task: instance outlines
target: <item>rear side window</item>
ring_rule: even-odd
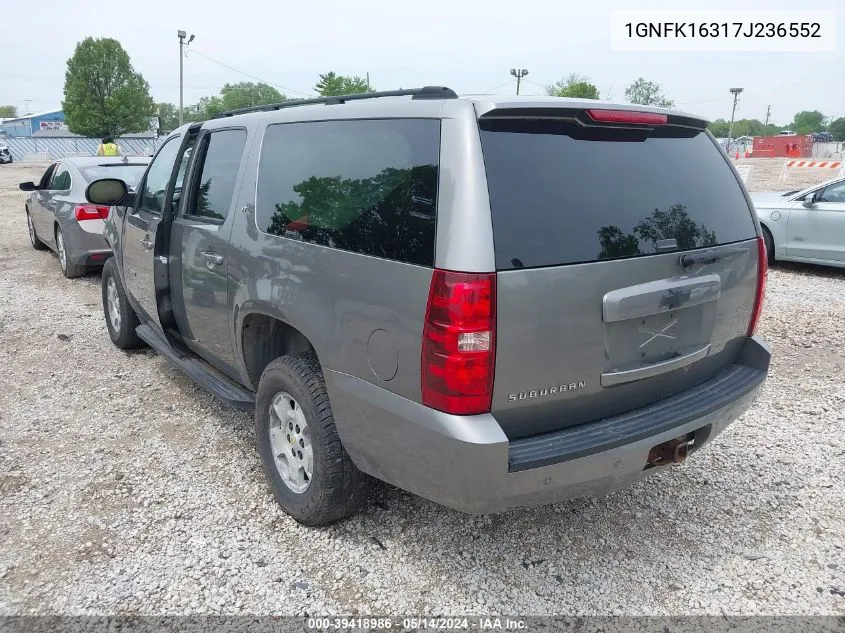
[[[57,190],[61,191],[71,189],[71,176],[68,169],[62,164],[59,163],[53,175],[49,188],[52,190]]]
[[[295,123],[271,125],[267,128],[260,157],[256,216],[259,229],[267,233],[372,256],[427,266],[433,266],[434,253],[440,120],[410,119],[385,119]]]
[[[482,120],[480,124],[493,224],[496,265],[499,270],[560,265],[648,255],[667,250],[685,250],[750,239],[756,235],[750,210],[739,184],[716,145],[705,132],[672,126],[657,127],[649,131],[626,131],[604,127],[586,128],[572,121]]]
[[[199,149],[199,155],[202,166],[187,212],[190,215],[212,220],[223,221],[228,215],[232,202],[242,156],[244,151],[247,135],[244,129],[213,131],[204,138]]]

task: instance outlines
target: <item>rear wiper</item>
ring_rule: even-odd
[[[679,262],[683,269],[688,269],[695,265],[707,265],[712,264],[720,260],[735,256],[740,254],[747,253],[749,249],[745,247],[737,247],[739,248],[724,249],[717,252],[707,251],[692,253],[685,253],[681,255]]]

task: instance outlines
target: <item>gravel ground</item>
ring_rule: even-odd
[[[109,343],[101,308],[99,275],[65,281],[54,255],[29,248],[18,181],[38,177],[43,167],[0,167],[0,558],[0,615],[108,613],[141,614],[489,613],[576,614],[845,614],[845,327],[845,271],[782,265],[771,271],[761,333],[775,349],[771,375],[756,405],[694,459],[611,496],[484,517],[466,516],[386,486],[375,487],[369,509],[348,522],[325,529],[302,528],[275,506],[260,468],[249,414],[227,409],[151,352],[123,353]]]

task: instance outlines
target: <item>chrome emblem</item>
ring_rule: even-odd
[[[549,387],[533,389],[527,391],[510,394],[508,396],[508,401],[513,401],[529,399],[554,395],[582,389],[586,387],[586,380],[580,380],[567,384],[556,385]]]
[[[672,319],[666,326],[659,330],[654,330],[644,327],[639,327],[639,332],[644,334],[651,335],[639,346],[641,350],[657,338],[664,338],[672,340],[677,339],[677,335],[668,331],[678,323],[678,319]]]

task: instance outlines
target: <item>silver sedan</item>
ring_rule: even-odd
[[[27,182],[20,184],[20,189],[30,193],[25,205],[26,217],[32,247],[38,250],[49,248],[57,253],[62,272],[67,278],[82,277],[89,269],[101,267],[112,253],[103,236],[104,219],[108,217],[110,208],[92,205],[86,201],[85,192],[89,182],[102,178],[119,178],[133,187],[139,182],[151,159],[144,157],[68,157],[55,162],[46,170],[39,183]]]
[[[793,261],[841,267],[845,267],[845,178],[839,178],[799,191],[755,193],[750,194],[763,230],[770,264],[776,260]]]

